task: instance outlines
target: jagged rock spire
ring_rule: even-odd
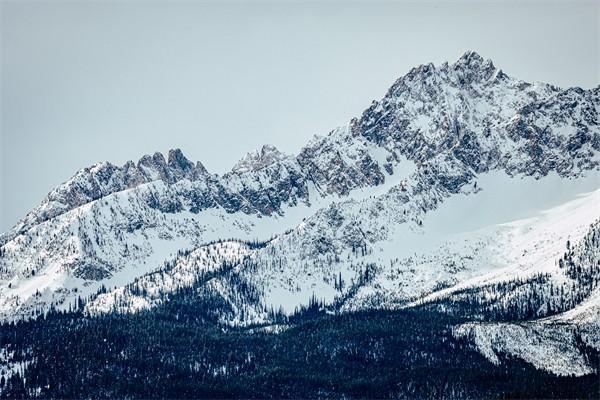
[[[239,173],[241,172],[254,171],[259,170],[282,159],[286,158],[286,155],[272,145],[266,144],[259,150],[248,153],[239,161],[235,164],[232,170]]]

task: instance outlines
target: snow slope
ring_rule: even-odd
[[[451,224],[452,228],[439,229],[439,224],[446,224],[449,219],[473,210],[473,204],[477,204],[480,212],[486,215],[492,214],[499,201],[505,204],[520,204],[522,193],[507,191],[501,181],[513,179],[498,174],[484,177],[477,192],[468,194],[455,204],[443,204],[437,209],[425,214],[422,225],[407,221],[397,225],[389,224],[393,217],[405,214],[385,195],[333,204],[321,210],[288,232],[269,241],[265,247],[248,253],[258,268],[245,275],[243,268],[239,273],[262,290],[264,306],[291,312],[308,302],[313,295],[329,304],[351,292],[342,307],[345,311],[370,307],[397,307],[417,298],[413,305],[427,302],[464,288],[525,277],[543,272],[558,272],[557,260],[564,252],[567,240],[577,241],[587,232],[590,220],[600,219],[598,175],[564,182],[562,186],[551,180],[525,178],[523,184],[533,192],[543,193],[548,187],[561,188],[568,202],[544,211],[530,211],[528,218],[504,223],[504,218],[510,218],[506,210],[493,219],[498,223],[469,231],[476,222],[464,218]],[[374,266],[368,282],[357,283],[368,264]],[[513,214],[521,217],[523,210],[513,206]],[[346,283],[343,289],[335,288],[339,279]],[[177,286],[185,282],[172,283],[168,278],[166,286]],[[410,201],[399,205],[410,208]],[[380,213],[373,219],[372,209]],[[447,289],[435,290],[447,285],[453,285]],[[584,193],[591,187],[597,188],[592,192]],[[359,232],[355,239],[353,228]]]

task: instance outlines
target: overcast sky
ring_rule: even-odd
[[[595,87],[599,82],[599,2],[518,1],[513,3],[481,1],[467,2],[286,2],[272,3],[242,2],[52,1],[1,1],[0,231],[5,231],[36,205],[53,187],[69,178],[76,170],[104,159],[119,164],[145,154],[180,147],[189,159],[202,161],[210,171],[226,172],[243,154],[268,142],[292,154],[314,134],[323,134],[357,115],[411,67],[428,62],[454,61],[469,48],[492,60],[508,74],[530,81],[539,80],[562,86]]]

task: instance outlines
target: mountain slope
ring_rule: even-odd
[[[511,77],[474,52],[468,52],[453,64],[418,66],[396,81],[381,100],[373,103],[360,117],[310,142],[295,155],[286,155],[269,145],[244,157],[227,174],[217,175],[186,159],[178,149],[170,151],[166,160],[160,153],[118,167],[104,162],[82,170],[56,189],[0,240],[0,317],[7,320],[40,315],[53,306],[62,310],[84,306],[87,313],[136,312],[165,304],[170,294],[183,287],[198,289],[198,295],[219,298],[228,310],[219,320],[232,325],[270,323],[316,303],[333,312],[420,306],[443,308],[446,312],[466,313],[451,304],[484,299],[491,284],[502,286],[502,294],[492,298],[485,307],[469,305],[469,319],[490,319],[510,297],[521,307],[528,287],[544,292],[567,278],[558,265],[568,240],[577,244],[597,218],[600,182],[600,89],[562,89],[543,83],[530,84]],[[577,298],[577,302],[562,308],[575,310],[587,299]],[[536,319],[546,312],[528,315]]]

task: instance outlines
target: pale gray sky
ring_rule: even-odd
[[[105,160],[120,164],[143,155],[178,147],[192,160],[201,160],[211,172],[225,172],[244,154],[268,142],[287,152],[294,152],[314,134],[322,134],[358,115],[373,99],[380,98],[395,79],[417,64],[455,60],[467,49],[475,50],[509,74],[523,79],[544,81],[561,86],[595,87],[599,82],[599,3],[594,1],[528,1],[506,2],[477,1],[401,2],[248,2],[50,1],[0,1],[1,22],[0,231],[6,231],[52,189],[82,167]]]

